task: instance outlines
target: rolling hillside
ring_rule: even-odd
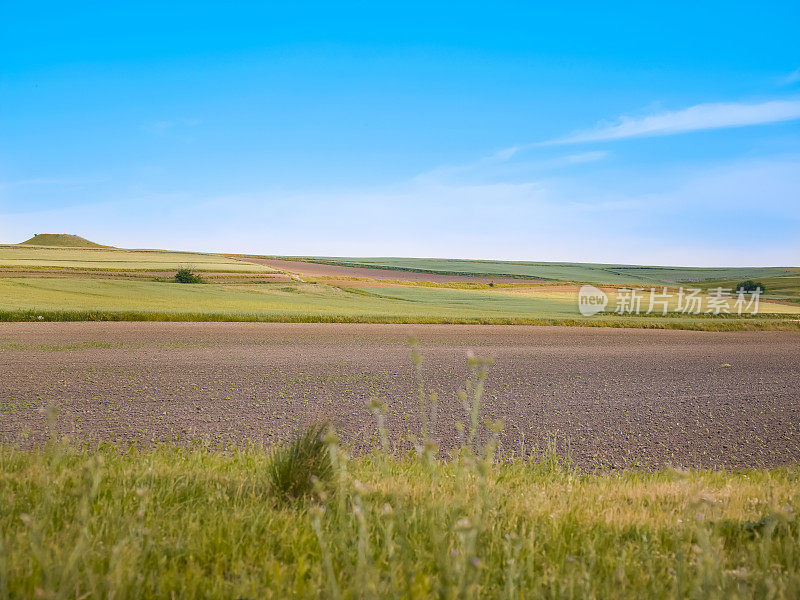
[[[101,245],[86,239],[80,236],[69,234],[37,234],[18,245],[39,246],[63,247],[84,248],[110,248],[110,246]]]
[[[344,266],[401,271],[410,271],[446,275],[459,275],[508,277],[524,279],[530,279],[640,285],[669,284],[680,282],[698,282],[708,280],[737,280],[800,275],[800,267],[681,267],[588,263],[505,261],[421,258],[361,257],[304,257],[297,260]]]
[[[793,302],[800,298],[798,268],[697,268],[571,263],[518,262],[401,258],[316,258],[275,262],[264,257],[156,250],[135,250],[109,247],[25,244],[0,245],[0,320],[130,319],[135,320],[239,320],[388,322],[586,324],[618,326],[723,329],[751,328],[792,329],[800,328],[800,306]],[[768,292],[762,299],[758,317],[739,319],[732,313],[713,320],[706,314],[682,314],[673,297],[668,317],[614,314],[619,287],[657,288],[670,285],[673,294],[678,286],[709,288],[722,284],[729,288],[745,278],[766,282]],[[580,315],[577,296],[584,281],[602,286],[611,302],[599,320]],[[203,276],[204,285],[176,285],[172,276],[184,265]],[[35,236],[31,241],[67,244],[83,243],[78,236]],[[326,267],[315,274],[309,267]]]

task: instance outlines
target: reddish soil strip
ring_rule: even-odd
[[[373,444],[374,419],[365,406],[373,395],[389,402],[388,423],[395,441],[419,429],[405,337],[412,334],[421,339],[428,388],[440,394],[436,434],[445,450],[454,444],[454,421],[467,419],[455,394],[466,377],[466,350],[496,359],[487,383],[484,417],[504,420],[503,448],[506,452],[539,452],[550,434],[568,435],[574,460],[581,466],[748,466],[785,464],[800,461],[800,334],[791,332],[701,332],[507,326],[206,323],[0,323],[0,440],[26,445],[43,443],[49,430],[82,438],[142,443],[203,438],[219,443],[268,443],[285,438],[304,423],[323,418],[333,419],[345,439],[358,449]],[[49,426],[41,409],[50,403],[58,408],[58,421]]]
[[[304,277],[349,277],[417,282],[444,282],[451,283],[462,282],[485,283],[524,283],[539,280],[527,280],[518,278],[490,277],[475,277],[463,275],[446,275],[396,270],[363,268],[289,260],[248,258],[242,258],[243,261],[266,265],[273,268],[296,273]]]

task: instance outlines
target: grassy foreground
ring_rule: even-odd
[[[800,594],[800,467],[773,470],[583,474],[574,471],[551,451],[532,462],[517,460],[496,464],[480,459],[442,462],[375,454],[351,460],[338,451],[333,487],[312,498],[283,500],[270,485],[271,454],[259,449],[211,450],[200,445],[190,449],[163,446],[147,450],[123,450],[109,445],[90,449],[56,443],[32,452],[0,446],[0,598],[286,598],[291,597],[502,598],[797,598]]]

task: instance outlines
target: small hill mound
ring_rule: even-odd
[[[52,246],[65,247],[86,247],[101,248],[108,247],[90,241],[80,236],[68,234],[36,234],[31,238],[19,244],[20,245]]]

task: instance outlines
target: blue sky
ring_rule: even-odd
[[[119,246],[305,255],[424,256],[697,265],[800,265],[800,6],[797,2],[547,3],[348,3],[174,2],[34,3],[0,2],[0,242],[16,242],[40,232],[67,232]]]

